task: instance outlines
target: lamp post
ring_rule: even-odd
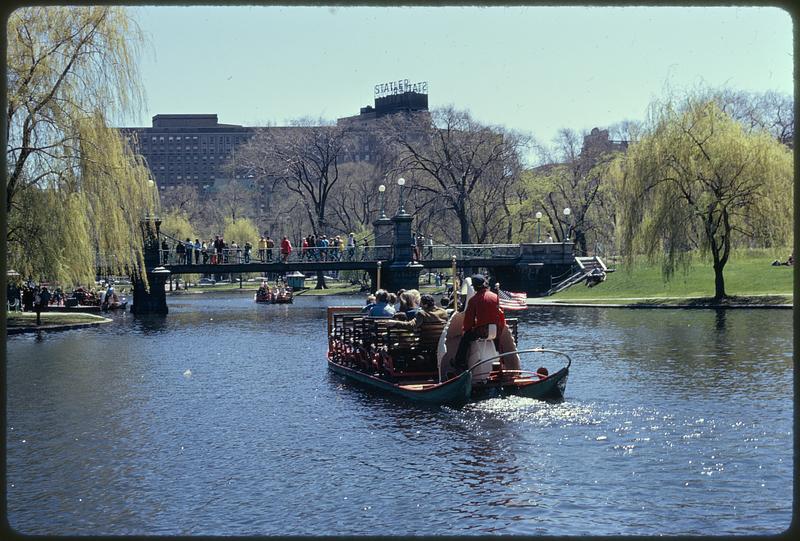
[[[397,181],[398,186],[400,191],[399,194],[399,205],[398,214],[406,214],[404,207],[403,189],[406,182],[404,178],[400,177]]]
[[[384,193],[387,187],[382,183],[378,188],[379,193],[380,205],[380,214],[379,219],[386,219],[385,210],[385,198]]]
[[[563,211],[564,216],[567,224],[567,231],[565,237],[564,242],[569,241],[569,232],[570,226],[569,217],[571,213],[571,209],[569,207],[565,207]]]
[[[538,210],[535,214],[535,215],[537,222],[537,243],[541,243],[540,226],[540,221],[542,217],[542,213]]]

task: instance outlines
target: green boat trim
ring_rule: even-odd
[[[463,372],[457,376],[441,383],[433,383],[391,382],[379,377],[341,365],[328,358],[328,368],[334,372],[374,388],[392,393],[417,402],[446,405],[460,405],[469,401],[471,389],[472,375],[469,371]]]

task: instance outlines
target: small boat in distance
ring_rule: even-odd
[[[392,326],[387,318],[364,316],[360,307],[328,307],[328,367],[331,371],[378,390],[387,391],[420,403],[459,405],[469,401],[511,395],[548,400],[563,400],[571,360],[568,355],[554,350],[538,349],[516,350],[517,319],[508,318],[499,340],[501,352],[496,351],[493,340],[477,341],[471,345],[468,368],[459,370],[454,368],[451,362],[460,341],[463,312],[452,312],[447,323],[427,323],[417,330]],[[534,371],[519,369],[519,355],[531,353],[545,353],[563,356],[567,365],[551,374],[543,366]]]
[[[261,285],[254,295],[254,302],[268,304],[266,303],[278,304],[293,303],[293,295],[291,287],[281,286],[270,287],[265,281]]]

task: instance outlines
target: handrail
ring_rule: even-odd
[[[539,353],[543,352],[552,353],[565,356],[568,362],[565,368],[569,368],[571,364],[571,358],[565,353],[555,350],[540,348],[532,348],[534,349],[520,350],[502,353],[492,357],[483,360],[477,363],[466,370],[472,371],[476,368],[488,362],[505,356],[522,353]]]

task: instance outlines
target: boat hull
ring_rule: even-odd
[[[568,367],[565,367],[543,379],[523,378],[512,381],[490,381],[486,383],[472,383],[471,400],[478,400],[506,396],[519,396],[534,399],[554,401],[563,400],[569,371]]]
[[[401,396],[415,402],[438,405],[461,405],[467,402],[470,397],[471,383],[472,377],[470,372],[465,372],[447,381],[437,384],[424,386],[396,383],[335,363],[329,359],[328,366],[330,370],[371,388]]]

